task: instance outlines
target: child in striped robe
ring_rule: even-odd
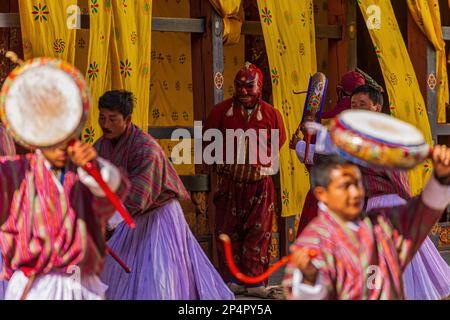
[[[9,280],[5,299],[103,299],[105,288],[98,276],[103,267],[105,252],[104,230],[106,222],[114,213],[114,208],[104,196],[103,192],[96,183],[81,167],[90,161],[97,161],[105,182],[123,198],[128,188],[128,181],[115,166],[98,157],[94,148],[77,141],[73,146],[48,149],[21,156],[0,157],[0,244],[3,261],[2,278]],[[75,170],[69,163],[69,159],[79,168]]]
[[[367,213],[362,211],[365,194],[360,171],[357,166],[332,156],[315,165],[311,175],[311,181],[315,196],[319,201],[319,214],[304,230],[292,248],[294,255],[291,262],[286,269],[284,284],[288,298],[295,299],[404,299],[404,293],[402,277],[405,268],[419,249],[428,233],[450,203],[450,149],[444,146],[435,146],[433,153],[434,173],[421,195],[412,199],[402,206],[375,210]],[[310,258],[308,252],[311,248],[317,250],[318,254],[315,258]]]

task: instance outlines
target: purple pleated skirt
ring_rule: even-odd
[[[136,217],[136,229],[131,229],[123,222],[118,225],[108,244],[133,271],[129,274],[125,273],[118,263],[109,256],[106,257],[105,266],[100,279],[109,286],[106,295],[107,299],[116,300],[189,300],[199,299],[204,300],[218,300],[235,299],[233,295],[203,251],[196,239],[190,230],[178,201],[174,200],[164,206],[144,215]]]

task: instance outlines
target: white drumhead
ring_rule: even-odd
[[[32,146],[41,147],[53,146],[62,142],[74,133],[80,124],[83,113],[83,107],[79,88],[72,77],[61,69],[48,65],[37,66],[29,69],[18,75],[11,84],[5,100],[5,114],[11,127],[20,140]]]
[[[385,114],[363,110],[348,110],[341,113],[339,117],[344,125],[366,136],[380,140],[384,142],[406,146],[416,146],[424,144],[425,142],[423,135],[416,127],[408,123]]]

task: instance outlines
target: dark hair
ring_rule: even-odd
[[[367,85],[362,85],[357,87],[352,93],[352,97],[355,95],[360,93],[367,94],[373,103],[376,104],[383,106],[383,96],[381,92],[373,86],[365,84]]]
[[[131,115],[133,111],[135,98],[132,92],[124,90],[114,90],[105,92],[100,98],[99,101],[99,107],[100,109],[104,108],[112,111],[116,111],[122,114],[124,118],[125,118]]]
[[[321,155],[315,158],[315,162],[310,174],[310,179],[311,189],[313,189],[320,186],[326,188],[328,187],[331,181],[331,171],[336,168],[343,165],[348,164],[353,164],[346,159],[336,155]]]

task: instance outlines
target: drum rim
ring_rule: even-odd
[[[91,98],[89,88],[81,71],[71,64],[61,59],[50,57],[37,57],[26,61],[21,65],[12,70],[5,80],[0,91],[0,116],[3,125],[12,136],[16,142],[30,149],[42,148],[42,149],[55,147],[64,144],[72,137],[81,133],[84,125],[88,117],[91,103]],[[34,145],[23,140],[22,138],[12,127],[9,120],[6,116],[6,98],[11,86],[10,84],[14,81],[15,78],[31,68],[35,66],[42,66],[45,65],[49,65],[59,69],[68,74],[74,81],[79,91],[81,104],[83,109],[80,117],[78,126],[74,132],[56,144],[45,146]]]
[[[346,124],[343,118],[339,116],[335,118],[335,124],[345,130],[348,130],[354,133],[374,142],[379,143],[385,144],[392,147],[403,148],[418,148],[422,147],[427,144],[425,139],[423,143],[417,144],[401,144],[393,142],[387,141],[381,138],[375,137],[369,134],[358,131],[353,128],[347,123]]]

